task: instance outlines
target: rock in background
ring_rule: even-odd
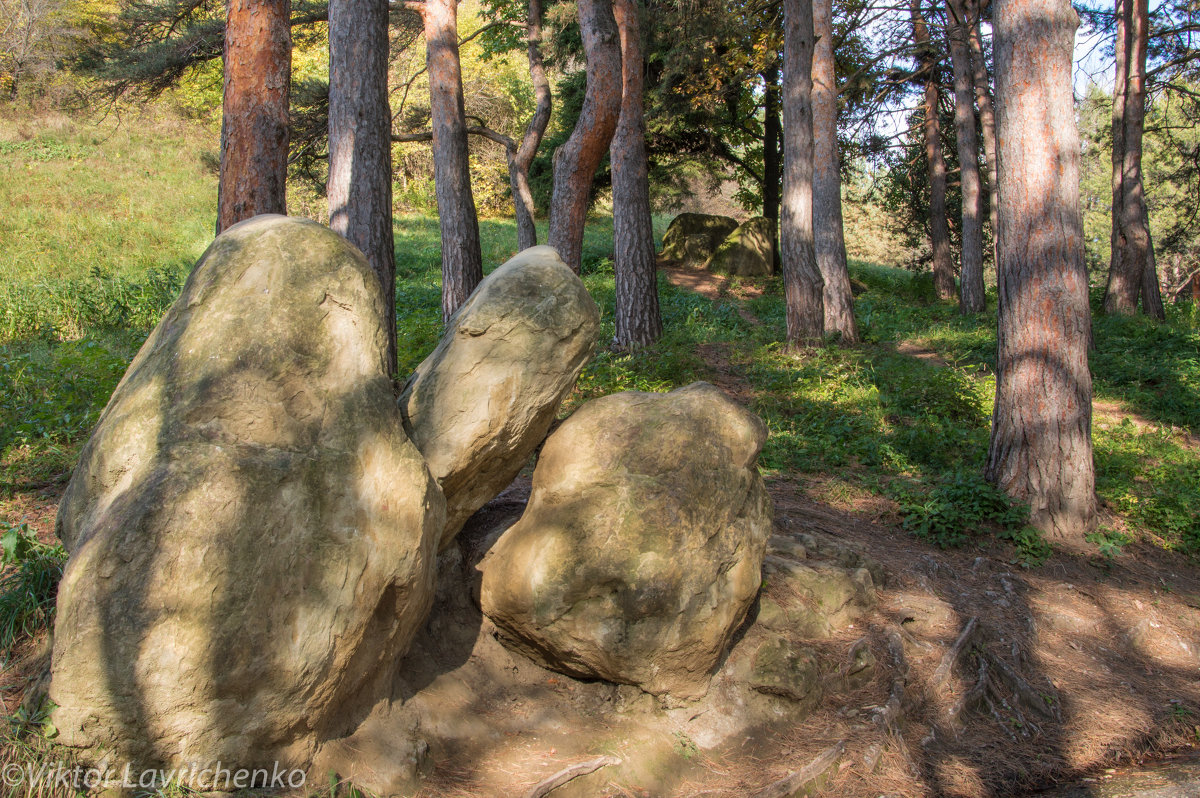
[[[599,311],[582,282],[549,246],[527,248],[491,273],[448,322],[448,332],[408,381],[400,400],[407,432],[424,455],[447,500],[447,521],[440,545],[448,544],[469,516],[507,487],[544,439],[562,400],[593,353],[599,334]]]
[[[704,263],[716,250],[723,240],[738,227],[737,221],[731,217],[694,213],[681,213],[673,219],[663,237],[663,247],[660,257],[664,259],[699,265]]]
[[[758,591],[766,542],[771,532],[771,505],[755,463],[767,433],[762,421],[709,384],[697,383],[668,394],[620,393],[589,402],[563,423],[542,448],[529,505],[521,520],[501,537],[482,562],[481,602],[484,613],[504,631],[518,650],[549,668],[570,675],[637,685],[648,692],[690,699],[704,694],[709,676]]]
[[[209,247],[175,302],[133,361],[85,448],[59,510],[59,533],[71,554],[59,591],[50,694],[60,740],[142,766],[220,763],[225,767],[305,766],[320,737],[344,733],[356,697],[381,666],[401,656],[432,603],[436,544],[444,522],[444,500],[418,452],[405,435],[386,367],[385,303],[365,258],[338,235],[310,221],[261,216],[230,228]]]
[[[775,224],[771,219],[764,217],[754,217],[739,226],[724,239],[705,263],[704,268],[709,271],[736,276],[768,276],[774,273]]]

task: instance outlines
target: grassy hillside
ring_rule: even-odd
[[[1009,538],[1017,556],[1035,562],[1045,550],[1024,525],[1022,512],[980,479],[992,403],[995,312],[964,320],[954,305],[935,302],[926,278],[857,261],[851,271],[865,289],[855,304],[866,343],[852,350],[832,345],[798,357],[784,352],[782,291],[778,280],[721,282],[710,297],[659,280],[667,337],[653,350],[631,355],[604,349],[612,334],[611,219],[590,224],[584,251],[585,281],[604,311],[601,349],[567,404],[569,410],[588,398],[624,389],[663,391],[705,378],[735,392],[768,422],[772,433],[761,462],[771,474],[799,477],[829,503],[873,507],[876,515],[944,545]],[[0,223],[0,445],[0,522],[20,522],[14,494],[62,485],[82,444],[137,347],[172,300],[188,270],[212,237],[215,194],[210,132],[167,121],[108,120],[95,126],[58,117],[39,120],[0,119],[0,199],[9,212]],[[1099,404],[1095,432],[1099,491],[1106,506],[1105,527],[1096,538],[1111,550],[1129,535],[1144,535],[1168,547],[1200,548],[1200,445],[1200,336],[1194,311],[1172,307],[1170,323],[1160,326],[1142,320],[1098,319],[1093,363]],[[407,373],[431,350],[440,334],[440,250],[436,220],[424,217],[396,218],[397,280],[401,373]],[[516,251],[515,226],[494,220],[482,222],[485,267],[491,269]]]

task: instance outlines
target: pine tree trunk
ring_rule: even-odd
[[[535,109],[518,148],[509,159],[510,181],[512,189],[517,227],[519,248],[523,250],[537,244],[534,201],[529,181],[529,170],[551,117],[552,107],[552,95],[540,48],[542,33],[542,8],[540,0],[529,0],[526,34],[529,68],[535,99]]]
[[[843,344],[855,344],[859,339],[853,308],[853,299],[847,265],[841,197],[840,166],[837,131],[837,91],[833,37],[831,0],[813,0],[813,19],[815,42],[812,71],[812,100],[814,136],[813,193],[813,219],[815,254],[823,280],[824,333],[839,335]]]
[[[224,59],[224,85],[217,232],[258,214],[267,213],[286,214],[286,185],[289,138],[289,107],[291,44],[290,27],[290,0],[270,0],[260,3],[243,0],[230,0],[227,13]]]
[[[482,258],[476,209],[471,188],[465,111],[458,44],[457,0],[424,0],[424,18],[430,91],[430,104],[435,190],[438,208],[442,247],[442,307],[444,320],[448,319],[469,296],[482,279]]]
[[[816,261],[813,221],[813,161],[814,155],[812,99],[812,68],[814,45],[813,13],[811,0],[784,0],[783,134],[784,168],[780,231],[782,273],[785,296],[787,342],[790,348],[820,343],[824,328],[823,280]]]
[[[1148,30],[1148,0],[1115,0],[1117,26],[1115,51],[1116,61],[1113,107],[1113,199],[1110,267],[1104,305],[1106,313],[1132,313],[1136,311],[1139,293],[1143,294],[1143,311],[1159,319],[1164,318],[1148,221],[1141,164],[1145,108],[1145,71]]]
[[[971,22],[968,32],[974,86],[979,116],[984,155],[988,174],[989,206],[989,222],[993,238],[993,256],[998,223],[998,212],[999,206],[997,149],[994,112],[985,57],[982,48],[980,28],[981,10],[980,0],[966,0]]]
[[[763,135],[763,184],[762,188],[763,204],[762,215],[774,221],[774,230],[779,231],[781,168],[780,142],[782,138],[779,82],[780,78],[779,64],[772,60],[770,64],[761,74],[764,82],[763,106],[764,110]]]
[[[329,157],[330,167],[327,188],[331,226],[362,251],[380,280],[388,310],[389,374],[394,375],[397,365],[396,350],[393,223],[391,185],[391,118],[388,100],[388,0],[331,0],[329,10]]]
[[[962,208],[961,231],[960,290],[959,295],[960,309],[963,314],[982,312],[985,307],[982,238],[982,195],[978,161],[979,146],[976,134],[973,81],[968,30],[970,21],[965,0],[949,0],[948,5],[951,17],[948,32],[954,80],[955,120],[958,159],[960,164]]]
[[[923,16],[919,0],[910,0],[910,12],[919,67],[918,74],[924,81],[923,120],[924,151],[930,188],[930,232],[934,286],[938,297],[943,300],[954,298],[956,290],[946,207],[947,169],[942,150],[938,112],[940,95],[936,72],[937,68],[937,56],[932,47],[928,27]]]
[[[1091,433],[1091,378],[1086,357],[1090,323],[1078,188],[1080,151],[1073,106],[1072,73],[1073,36],[1079,19],[1067,0],[995,0],[997,112],[1000,172],[999,305],[996,398],[986,478],[1018,500],[1030,505],[1032,523],[1053,536],[1078,543],[1095,522],[1096,504]]]
[[[549,229],[549,242],[559,253],[565,263],[578,274],[581,268],[582,244],[592,181],[612,138],[620,115],[622,75],[619,36],[613,14],[612,0],[578,0],[578,13],[587,65],[587,89],[579,118],[569,139],[557,149],[553,157],[554,177]]]
[[[643,83],[644,67],[638,9],[635,0],[613,0],[613,11],[620,35],[623,82],[622,104],[618,123],[610,148],[613,199],[616,347],[631,350],[654,344],[662,334],[648,184],[648,170],[643,113]]]

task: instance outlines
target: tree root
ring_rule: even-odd
[[[810,783],[816,781],[833,767],[844,753],[846,744],[843,740],[825,750],[813,760],[802,768],[776,781],[754,794],[753,798],[789,798]]]
[[[543,798],[552,791],[574,779],[591,773],[605,766],[619,764],[622,760],[611,756],[603,756],[569,766],[540,782],[525,793],[524,798]]]
[[[974,682],[946,713],[944,720],[955,739],[962,732],[964,714],[969,710],[977,708],[992,716],[1015,742],[1019,735],[1028,739],[1041,733],[1041,726],[1030,717],[1037,716],[1040,721],[1062,721],[1056,694],[1051,686],[1044,691],[1036,688],[1004,659],[987,649],[983,644],[983,631],[976,617],[971,617],[954,643],[946,652],[931,678],[930,687],[936,693],[942,692],[948,685],[953,672],[973,657],[976,663]],[[1019,645],[1014,642],[1012,648],[1013,659],[1019,665],[1024,659]]]

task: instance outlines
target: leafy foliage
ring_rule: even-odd
[[[48,545],[40,542],[26,524],[12,525],[0,523],[0,563],[5,569],[0,578],[0,650],[9,650],[15,642],[51,625],[57,588],[67,556],[61,545]]]

